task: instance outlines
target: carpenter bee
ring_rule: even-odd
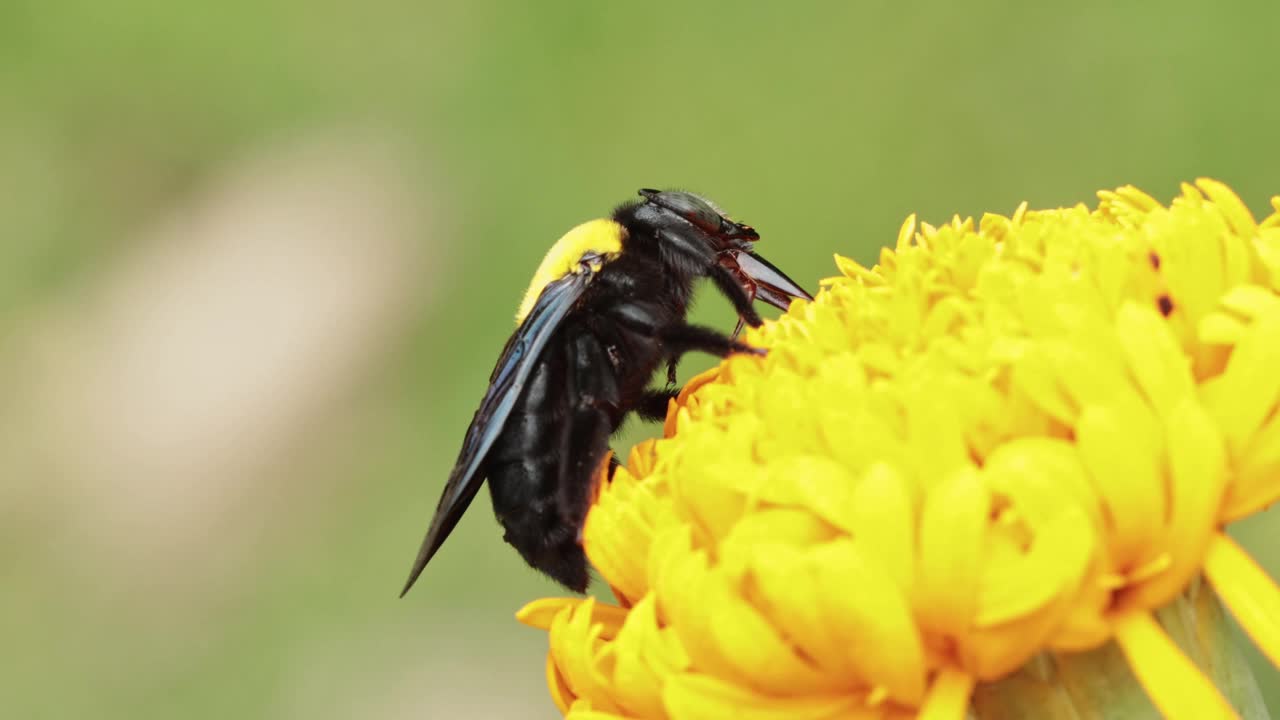
[[[516,316],[517,328],[502,351],[401,595],[408,591],[458,522],[487,477],[495,514],[505,530],[504,537],[531,566],[573,591],[584,592],[590,579],[580,533],[600,468],[610,450],[609,439],[630,412],[655,421],[664,417],[674,390],[674,366],[685,352],[700,351],[723,357],[731,353],[764,353],[718,331],[686,322],[695,280],[706,277],[732,302],[742,322],[757,327],[762,321],[752,302],[757,299],[784,310],[792,298],[812,298],[806,291],[751,249],[759,235],[752,227],[730,220],[710,201],[688,192],[641,189],[641,199],[618,206],[609,219],[592,220],[569,231],[550,249],[536,272]],[[669,387],[660,390],[648,388],[652,375],[665,361],[668,365]]]

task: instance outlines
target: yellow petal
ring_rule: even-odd
[[[938,632],[961,633],[967,628],[976,609],[978,586],[990,499],[988,493],[977,472],[970,468],[956,473],[936,486],[926,497],[921,518],[916,611],[925,625]]]
[[[1245,322],[1233,315],[1222,312],[1213,312],[1204,316],[1199,323],[1198,336],[1200,342],[1213,345],[1235,345],[1245,333],[1248,327]]]
[[[1131,564],[1141,559],[1146,548],[1160,536],[1167,502],[1159,463],[1160,451],[1150,414],[1139,403],[1113,406],[1093,405],[1082,411],[1076,430],[1080,455],[1089,471],[1096,492],[1104,501],[1111,527],[1109,551],[1115,565],[1127,570]]]
[[[883,687],[890,698],[908,705],[918,704],[924,694],[926,673],[923,642],[913,618],[908,601],[891,578],[875,565],[866,562],[855,543],[846,539],[838,539],[813,548],[807,554],[817,581],[817,600],[826,611],[828,632],[844,645],[854,668],[870,685]]]
[[[687,380],[676,400],[677,409],[673,412],[669,410],[664,425],[664,437],[670,437],[674,435],[677,427],[680,423],[681,412],[687,413],[683,409],[689,405],[696,392],[704,386],[708,385],[718,378],[721,372],[720,367],[713,367]],[[643,475],[645,468],[631,467],[632,471],[639,476]]]
[[[1236,464],[1236,476],[1228,489],[1221,515],[1222,522],[1229,522],[1259,511],[1280,498],[1280,413],[1271,417],[1259,430],[1243,450]]]
[[[1171,601],[1197,573],[1209,540],[1216,531],[1216,521],[1227,482],[1225,448],[1218,430],[1207,413],[1193,397],[1187,397],[1169,413],[1166,423],[1170,469],[1170,514],[1162,541],[1156,544],[1149,554],[1159,553],[1169,558],[1169,565],[1155,576],[1125,591],[1118,603],[1122,606],[1159,607]]]
[[[1038,347],[1033,347],[1026,350],[1013,367],[1013,382],[1035,405],[1057,421],[1067,425],[1073,425],[1079,409],[1058,382],[1056,374],[1046,353]]]
[[[780,460],[770,468],[769,478],[759,489],[758,498],[773,504],[804,508],[808,512],[847,532],[852,532],[851,517],[854,511],[855,503],[853,496],[855,484],[853,477],[844,466],[829,458],[806,454]]]
[[[1204,565],[1206,574],[1233,615],[1263,653],[1280,669],[1280,590],[1272,579],[1230,537],[1218,533],[1209,546]]]
[[[846,639],[831,632],[826,608],[816,600],[820,592],[817,575],[813,571],[802,549],[777,543],[757,546],[750,559],[751,571],[746,583],[756,605],[802,653],[812,658],[817,667],[827,674],[848,679],[850,688],[857,687],[861,679],[855,674]]]
[[[664,718],[666,714],[661,702],[662,688],[668,676],[688,669],[690,661],[674,632],[659,627],[653,595],[641,599],[632,609],[614,644],[616,661],[613,674],[614,693],[618,703],[632,715],[643,718]]]
[[[1025,615],[1014,621],[999,625],[975,629],[959,639],[955,655],[962,667],[977,680],[984,682],[997,681],[1013,672],[1030,660],[1042,649],[1055,628],[1060,627],[1069,605],[1070,597],[1056,596],[1034,613]]]
[[[703,599],[713,610],[708,622],[709,638],[717,647],[719,653],[734,669],[734,675],[749,686],[776,695],[799,695],[837,690],[847,686],[847,680],[823,673],[795,652],[794,646],[787,642],[756,608],[733,594],[714,572],[703,586]]]
[[[1077,508],[1066,506],[1061,513],[1036,529],[1036,536],[1025,553],[1018,555],[1006,562],[989,561],[983,573],[979,599],[979,608],[974,620],[975,627],[990,627],[1013,621],[1048,607],[1060,594],[1074,590],[1088,567],[1093,554],[1095,538],[1087,515]],[[1035,640],[1027,636],[1026,641],[1034,647]]]
[[[1252,320],[1280,310],[1280,299],[1269,289],[1259,285],[1250,284],[1233,287],[1221,296],[1219,302],[1222,307],[1247,320]]]
[[[915,449],[915,464],[928,486],[933,480],[944,478],[951,474],[971,466],[971,457],[962,432],[958,411],[946,403],[940,402],[931,389],[916,385],[904,393],[907,406],[908,434],[911,444]]]
[[[900,251],[909,247],[912,237],[914,236],[917,223],[917,217],[915,213],[911,213],[903,222],[899,230],[895,247]]]
[[[1117,641],[1135,675],[1146,689],[1153,702],[1166,717],[1202,720],[1237,717],[1235,712],[1213,685],[1180,650],[1145,611],[1130,611],[1116,616],[1114,623]]]
[[[672,720],[769,720],[834,720],[838,718],[875,718],[879,712],[862,706],[862,696],[853,694],[828,696],[817,695],[797,698],[780,698],[763,694],[707,676],[694,673],[685,673],[671,677],[665,686],[663,696],[664,704]]]
[[[563,715],[568,713],[570,707],[576,698],[566,683],[557,666],[553,654],[548,652],[546,664],[546,677],[550,695],[556,706]]]
[[[914,583],[915,539],[916,535],[914,502],[906,479],[893,466],[882,462],[871,467],[853,491],[850,521],[855,536],[865,546],[878,549],[871,560],[880,563],[881,569],[893,577],[902,593],[910,593]]]
[[[982,235],[988,237],[997,242],[1007,236],[1011,230],[1011,224],[1008,218],[996,213],[987,212],[982,215],[979,221],[979,229]]]
[[[659,497],[651,483],[639,484],[625,468],[619,467],[612,482],[603,487],[588,514],[583,527],[583,548],[595,567],[628,601],[634,601],[648,591],[647,574],[648,550],[655,528],[678,522],[669,498]]]
[[[1102,326],[1101,321],[1090,312],[1079,308],[1072,308],[1079,317],[1068,316],[1064,321],[1077,329],[1073,337],[1043,339],[1040,344],[1056,374],[1057,380],[1069,393],[1076,407],[1125,404],[1138,401],[1138,396],[1128,377],[1119,340],[1113,329]],[[1059,314],[1066,312],[1064,308],[1058,307]]]
[[[1274,289],[1280,286],[1280,215],[1272,215],[1260,225],[1258,239],[1253,245],[1259,261],[1267,273],[1260,280]]]
[[[809,511],[784,507],[759,510],[745,517],[732,529],[719,545],[719,560],[721,567],[732,576],[737,577],[747,570],[758,553],[767,550],[768,546],[783,545],[804,548],[831,540],[839,535],[836,529]]]
[[[550,628],[551,650],[568,689],[576,697],[589,699],[594,707],[610,712],[620,712],[619,708],[611,697],[611,682],[602,672],[597,663],[598,655],[604,639],[602,635],[603,626],[592,621],[596,604],[594,598],[589,597],[576,607],[567,607],[557,615]]]
[[[865,268],[852,259],[836,254],[835,261],[838,269],[844,276],[873,284],[880,284],[882,280],[875,271]]]
[[[695,479],[684,475],[673,488],[673,494],[682,510],[694,520],[703,537],[714,539],[727,535],[744,514],[754,491],[745,486],[749,483],[756,485],[764,484],[763,470],[745,461],[737,461],[727,458],[714,470],[708,466],[707,474]]]
[[[1039,525],[1060,513],[1065,505],[1072,505],[1084,512],[1095,522],[1100,522],[1098,500],[1076,447],[1067,441],[1044,437],[1020,437],[1003,444],[990,454],[984,466],[984,476],[989,487],[996,493],[1007,497],[1032,524]]]
[[[516,612],[516,619],[521,623],[534,628],[545,630],[549,629],[554,619],[563,609],[575,607],[583,602],[583,598],[575,597],[553,597],[539,599],[528,603]]]
[[[1164,414],[1194,393],[1194,383],[1189,360],[1184,354],[1168,325],[1154,308],[1129,301],[1125,303],[1117,314],[1116,323],[1120,341],[1130,368],[1148,401],[1158,414]]]
[[[965,717],[975,680],[963,671],[944,667],[935,678],[916,720],[961,720]]]
[[[778,693],[791,694],[843,686],[846,680],[823,674],[796,653],[794,647],[783,640],[775,627],[737,593],[728,573],[709,564],[705,553],[681,549],[681,539],[670,541],[661,536],[655,543],[655,561],[664,565],[657,573],[655,588],[660,610],[676,633],[694,665],[709,674]]]
[[[626,469],[631,478],[637,480],[653,474],[656,466],[656,439],[651,438],[642,441],[633,446],[627,460]]]
[[[1225,370],[1221,375],[1202,386],[1202,400],[1220,428],[1233,455],[1240,454],[1274,408],[1280,395],[1280,373],[1275,372],[1275,368],[1280,367],[1280,311],[1260,317],[1236,345]]]
[[[1241,199],[1227,186],[1219,181],[1208,178],[1198,178],[1196,182],[1197,187],[1205,193],[1217,206],[1227,220],[1233,232],[1238,235],[1245,238],[1251,238],[1258,232],[1257,224],[1251,213]]]
[[[1105,581],[1108,558],[1095,555],[1094,561],[1088,569],[1084,580],[1080,583],[1064,617],[1047,642],[1050,648],[1074,652],[1093,649],[1105,643],[1112,635],[1111,625],[1106,614],[1111,604],[1113,587]]]
[[[719,647],[710,636],[709,624],[712,608],[708,607],[704,587],[709,566],[705,551],[693,549],[692,532],[688,526],[674,526],[656,534],[651,550],[649,581],[654,591],[660,617],[675,631],[693,663],[705,671],[723,677],[736,676],[736,668],[723,657]]]

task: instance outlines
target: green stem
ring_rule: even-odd
[[[1038,718],[1049,720],[1155,720],[1162,718],[1129,668],[1123,654],[1113,642],[1090,652],[1070,654],[1045,653],[1033,659],[1017,673],[995,683],[980,684],[975,690],[972,716],[978,720],[1001,720],[1019,718]],[[1211,679],[1244,720],[1270,720],[1249,664],[1236,646],[1230,623],[1213,589],[1206,583],[1195,582],[1176,600],[1155,613],[1156,619],[1185,654]]]

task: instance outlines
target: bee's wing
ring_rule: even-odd
[[[491,378],[489,387],[467,431],[462,450],[452,471],[401,595],[406,593],[453,529],[477,493],[484,478],[478,472],[490,449],[501,431],[533,368],[549,340],[560,326],[564,318],[585,290],[594,274],[588,269],[582,268],[549,283],[507,344]]]

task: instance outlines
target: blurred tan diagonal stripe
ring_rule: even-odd
[[[10,468],[0,508],[48,508],[50,514],[34,522],[61,539],[59,552],[77,554],[93,547],[93,564],[126,587],[134,574],[154,579],[197,563],[201,572],[184,576],[196,595],[215,589],[248,560],[254,533],[274,504],[253,501],[265,492],[279,499],[281,478],[267,471],[284,453],[313,436],[319,420],[369,379],[380,358],[404,335],[437,263],[424,263],[424,252],[434,235],[392,146],[337,135],[271,149],[228,170],[204,192],[147,231],[130,251],[45,309],[34,311],[14,345],[4,395],[16,399],[5,411],[23,429],[20,440],[9,439]]]

